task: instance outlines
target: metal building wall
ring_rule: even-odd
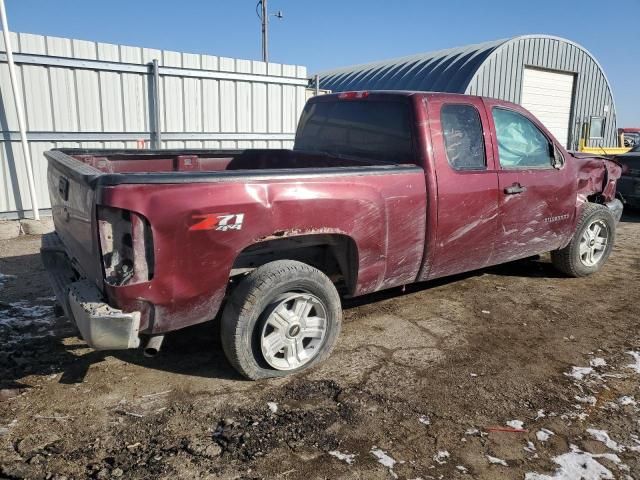
[[[522,76],[525,66],[568,72],[576,74],[570,131],[572,140],[571,147],[576,149],[580,125],[592,116],[602,116],[606,118],[604,139],[588,141],[590,146],[617,145],[615,106],[610,86],[602,69],[595,59],[586,49],[566,39],[543,35],[526,35],[507,39],[493,41],[365,64],[345,67],[319,73],[321,87],[335,91],[376,89],[434,91],[471,94],[496,98],[521,103]]]
[[[399,90],[438,91],[456,93],[464,93],[472,77],[488,56],[508,39],[494,41],[447,49],[359,65],[344,67],[319,73],[321,87],[334,91],[357,90],[366,89],[375,90]]]
[[[538,35],[516,37],[502,44],[485,60],[469,83],[465,93],[502,99],[516,103],[521,103],[522,75],[525,66],[575,73],[574,94],[570,129],[573,149],[577,147],[577,140],[581,134],[579,130],[581,123],[589,121],[590,116],[605,116],[605,135],[603,140],[593,140],[588,143],[592,146],[617,145],[617,140],[615,106],[610,86],[604,73],[600,66],[591,54],[581,46],[564,39]]]
[[[141,139],[148,148],[154,129],[153,81],[150,63],[156,58],[160,66],[159,109],[163,148],[288,148],[292,146],[298,118],[306,100],[305,91],[308,83],[306,67],[134,47],[13,32],[12,43],[19,81],[22,86],[26,119],[38,197],[42,210],[49,207],[44,150],[62,147],[100,148],[137,148]],[[0,217],[18,216],[31,207],[22,151],[19,140],[16,115],[3,42],[0,37]]]

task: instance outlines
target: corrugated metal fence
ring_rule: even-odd
[[[19,81],[22,86],[26,119],[40,209],[49,208],[46,180],[46,163],[41,153],[55,147],[109,148],[136,148],[144,144],[147,148],[157,133],[152,61],[157,59],[159,67],[158,110],[163,148],[291,148],[298,118],[306,98],[307,74],[306,67],[109,44],[20,33],[13,35],[12,43]],[[30,208],[27,182],[4,46],[0,37],[0,217],[18,216]]]

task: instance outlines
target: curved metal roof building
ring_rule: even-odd
[[[590,146],[613,145],[617,143],[615,109],[611,87],[600,64],[584,47],[566,39],[545,35],[525,35],[516,37],[342,68],[319,73],[320,87],[334,91],[357,90],[404,90],[437,91],[478,95],[497,98],[521,104],[533,112],[562,143],[576,149],[583,127],[588,132]]]

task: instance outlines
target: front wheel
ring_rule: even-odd
[[[320,362],[328,357],[336,342],[340,330],[342,314],[339,295],[334,285],[326,275],[317,269],[301,262],[284,260],[271,262],[259,267],[243,279],[231,295],[223,312],[221,329],[222,345],[228,360],[243,376],[253,380],[296,373]]]
[[[581,277],[589,275],[598,271],[604,265],[612,250],[615,238],[616,221],[613,215],[607,207],[589,202],[584,208],[573,237],[568,245],[561,249],[551,252],[552,263],[557,269],[570,276]]]

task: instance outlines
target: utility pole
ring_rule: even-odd
[[[268,22],[269,18],[268,17],[267,0],[260,0],[262,11],[261,19],[262,21],[262,56],[263,62],[268,63]]]
[[[268,36],[269,18],[270,14],[268,12],[267,0],[258,0],[256,7],[256,12],[258,17],[261,21],[262,41],[262,60],[267,64],[269,60],[268,55]],[[279,11],[271,15],[279,19],[283,19],[283,15],[281,11]]]
[[[27,139],[26,130],[26,125],[24,120],[23,103],[20,86],[17,80],[8,24],[4,0],[0,0],[0,21],[3,32],[8,69],[13,92],[17,116],[19,132],[21,141],[31,201],[32,212],[34,220],[40,220],[39,213],[30,150]]]

